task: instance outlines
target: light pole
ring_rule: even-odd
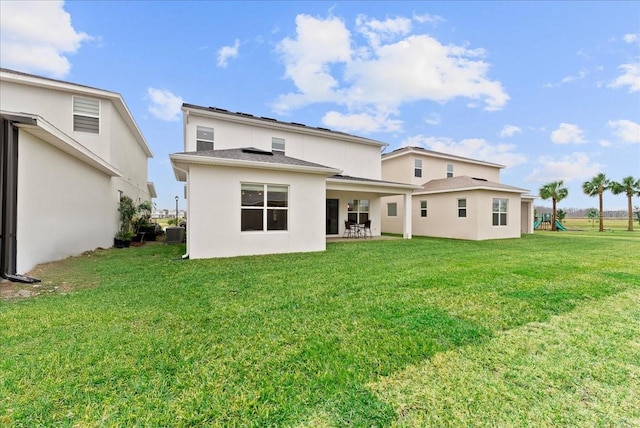
[[[175,216],[176,220],[176,227],[180,226],[179,225],[178,218],[178,205],[179,197],[177,196],[175,196],[176,206]]]

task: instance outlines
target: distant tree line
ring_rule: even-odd
[[[634,214],[640,224],[640,207],[633,208],[632,201],[633,196],[640,196],[640,180],[631,176],[625,177],[619,182],[613,181],[607,178],[604,173],[599,173],[589,181],[584,182],[582,186],[583,192],[592,197],[598,197],[598,209],[593,208],[585,210],[584,217],[593,218],[598,215],[599,225],[599,231],[604,231],[604,224],[605,212],[603,206],[603,195],[606,190],[616,195],[624,193],[627,197],[628,206],[624,216],[628,217],[628,231],[633,231]],[[544,200],[552,199],[552,205],[551,211],[552,215],[552,230],[557,230],[556,225],[556,220],[559,219],[559,213],[563,218],[568,214],[568,210],[566,211],[557,209],[557,203],[564,199],[568,196],[568,190],[564,185],[564,181],[560,180],[544,184],[539,191],[540,197]],[[572,216],[577,216],[577,209],[573,209]],[[616,211],[611,211],[608,213],[616,213]],[[619,214],[623,211],[617,211]],[[608,217],[615,217],[611,215]]]

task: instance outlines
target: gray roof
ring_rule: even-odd
[[[242,161],[257,162],[285,165],[321,168],[332,168],[327,166],[306,161],[286,156],[280,152],[276,152],[266,151],[249,147],[247,148],[214,150],[186,152],[178,153],[181,154],[199,156],[210,158],[238,160]]]
[[[395,185],[412,186],[406,183],[392,182],[388,181],[356,177],[337,174],[335,175],[328,178],[330,178],[343,180],[347,181],[362,182],[377,184],[391,184]]]
[[[457,176],[448,178],[432,180],[424,184],[419,192],[432,192],[434,193],[460,190],[483,189],[512,192],[523,193],[528,192],[528,190],[495,182],[489,181],[484,179],[465,176]]]
[[[298,128],[302,130],[308,130],[324,132],[338,136],[344,136],[358,139],[369,143],[373,143],[380,146],[386,146],[386,143],[368,138],[333,130],[326,128],[309,126],[301,123],[280,121],[273,118],[261,116],[256,116],[248,113],[238,112],[232,112],[228,110],[216,107],[205,107],[187,103],[183,103],[183,108],[201,110],[226,115],[251,119],[259,122],[285,125],[294,128]]]

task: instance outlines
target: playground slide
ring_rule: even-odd
[[[561,221],[556,220],[555,224],[558,231],[565,231],[568,229],[559,222]]]
[[[537,220],[534,223],[534,230],[536,230],[540,227],[541,223],[541,221]]]

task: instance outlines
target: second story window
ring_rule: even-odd
[[[285,139],[283,138],[272,137],[272,152],[280,152],[284,154],[285,152]]]
[[[454,168],[453,164],[447,164],[447,170],[446,177],[449,178],[453,177],[454,175]]]
[[[83,132],[96,134],[100,134],[100,100],[96,99],[77,96],[73,96],[73,130],[77,132]]]
[[[196,135],[196,151],[205,151],[214,149],[214,129],[209,127],[197,126]]]
[[[422,160],[420,159],[415,159],[414,162],[414,176],[417,177],[422,177]]]

